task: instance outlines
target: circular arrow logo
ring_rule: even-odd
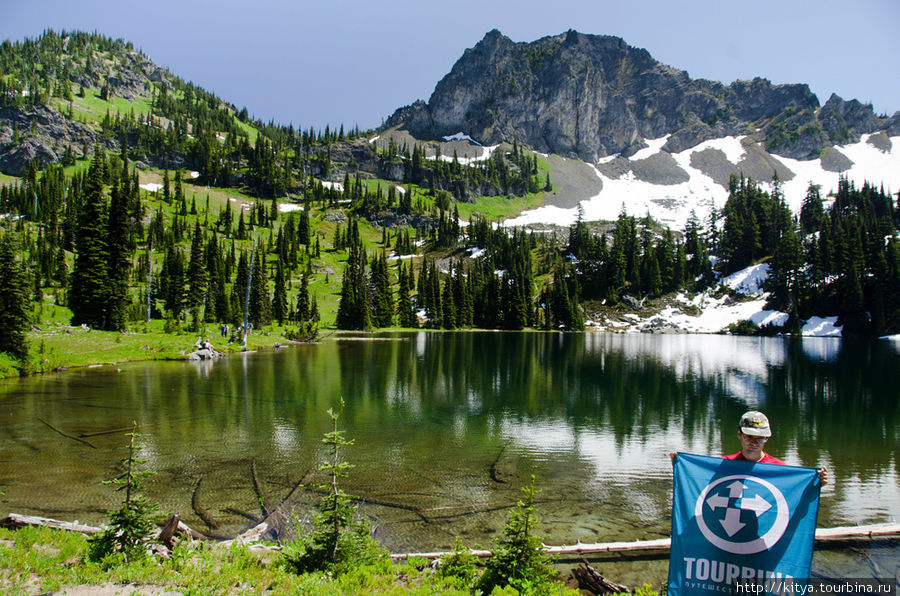
[[[718,479],[710,484],[700,493],[695,506],[695,515],[700,531],[709,542],[726,552],[745,555],[758,553],[774,546],[782,536],[789,523],[789,509],[785,496],[771,483],[758,477],[747,475],[733,475]],[[755,520],[773,508],[773,502],[775,509],[775,519],[770,529],[759,537],[759,531],[751,539],[743,541],[735,541],[729,540],[749,524],[744,520]],[[728,537],[727,539],[712,530],[703,516],[710,511],[715,522]],[[724,516],[719,515],[719,511],[724,511]]]

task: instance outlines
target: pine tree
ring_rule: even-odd
[[[132,253],[129,247],[129,227],[128,198],[125,191],[117,181],[113,186],[110,196],[110,201],[108,225],[108,248],[109,258],[108,267],[107,322],[106,329],[117,331],[125,330],[126,325],[128,301],[128,282],[131,269]]]
[[[16,243],[12,234],[8,232],[0,235],[0,352],[9,352],[24,363],[28,355],[27,332],[30,326],[29,311],[29,302],[27,294],[27,282],[24,269],[16,256]]]
[[[375,327],[390,327],[393,323],[394,303],[386,258],[383,252],[380,258],[375,259],[372,264],[371,271],[371,286],[373,290],[373,307],[372,322]]]
[[[339,329],[369,329],[371,325],[369,306],[369,300],[368,281],[365,274],[366,269],[364,248],[358,234],[358,223],[353,219],[348,228],[349,257],[345,267],[341,290],[341,296],[336,319],[336,324]]]
[[[288,318],[287,292],[283,261],[279,258],[276,265],[276,272],[274,293],[272,305],[272,315],[279,325],[283,324],[284,320]]]
[[[104,328],[106,321],[106,307],[109,294],[108,275],[109,254],[106,240],[107,236],[107,210],[104,192],[103,175],[105,169],[102,151],[98,146],[95,151],[86,182],[75,237],[75,263],[70,286],[69,305],[73,313],[72,325],[86,324],[92,327]]]
[[[253,265],[250,269],[250,287],[249,320],[257,329],[270,323],[272,318],[271,299],[269,295],[266,271],[265,251],[258,247],[253,261]]]
[[[196,309],[205,303],[208,283],[209,278],[204,255],[203,244],[203,234],[199,221],[195,221],[195,229],[192,238],[190,257],[188,268],[188,293],[186,297],[186,307],[190,310]]]
[[[305,273],[301,279],[301,285],[298,293],[295,319],[299,322],[306,322],[311,320],[310,298],[308,288],[308,277]]]
[[[398,274],[399,282],[397,306],[397,311],[399,323],[401,327],[406,327],[413,328],[417,327],[417,320],[410,294],[411,288],[412,268],[407,272],[401,260],[398,263]]]

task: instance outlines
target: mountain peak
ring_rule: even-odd
[[[825,147],[887,127],[887,120],[875,116],[870,106],[836,99],[829,110],[821,110],[831,119],[822,121],[819,101],[806,84],[776,85],[761,77],[725,85],[718,82],[690,78],[686,72],[657,62],[645,49],[632,47],[619,37],[579,33],[575,29],[529,42],[514,42],[494,28],[472,49],[467,50],[435,88],[428,102],[398,110],[388,121],[386,126],[401,126],[419,138],[435,138],[463,131],[484,144],[518,141],[540,151],[575,157],[594,162],[605,156],[627,152],[643,140],[671,135],[669,150],[677,151],[713,138],[750,133],[768,149],[788,157],[806,159],[817,157]]]

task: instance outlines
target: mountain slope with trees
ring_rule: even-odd
[[[791,214],[777,188],[769,194],[754,181],[733,175],[725,208],[708,220],[692,218],[684,230],[667,230],[654,221],[622,213],[616,221],[598,224],[579,220],[568,229],[541,232],[497,227],[497,221],[540,202],[554,188],[547,160],[513,139],[476,159],[441,154],[453,144],[395,140],[356,130],[301,130],[257,121],[212,94],[159,69],[127,43],[93,34],[47,32],[37,40],[0,44],[0,160],[32,153],[16,176],[0,181],[0,302],[4,319],[1,350],[13,356],[22,371],[42,370],[43,337],[75,326],[124,333],[160,325],[169,333],[205,334],[224,325],[301,339],[314,337],[320,325],[354,330],[396,327],[580,330],[596,309],[625,313],[636,301],[659,300],[678,291],[696,292],[714,285],[718,276],[765,260],[771,264],[771,305],[791,314],[786,332],[812,314],[839,314],[848,334],[900,333],[897,230],[900,207],[884,189],[842,181],[830,206],[819,188],[811,186],[801,214]]]

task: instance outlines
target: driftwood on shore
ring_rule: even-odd
[[[61,530],[78,532],[87,535],[91,535],[102,530],[102,528],[80,524],[76,521],[72,522],[61,521],[48,518],[10,513],[6,518],[0,521],[0,527],[15,529],[31,526],[41,526]]]
[[[636,555],[649,558],[667,558],[671,543],[670,537],[661,539],[625,542],[592,543],[588,544],[579,543],[569,546],[553,546],[543,545],[545,552],[558,556],[562,559],[582,559],[586,554],[598,559],[607,556],[619,558],[630,555]],[[894,523],[816,529],[815,544],[823,548],[834,545],[880,539],[894,538],[900,535],[900,524]],[[391,554],[391,559],[404,559],[412,557],[433,559],[451,555],[451,552],[428,552],[422,553]],[[490,551],[482,550],[470,550],[475,557],[490,557]]]
[[[607,579],[597,570],[589,564],[586,560],[582,559],[582,567],[577,567],[572,569],[572,575],[577,580],[579,589],[587,590],[594,594],[625,593],[631,593],[631,589],[626,586],[617,583]]]
[[[545,552],[559,557],[563,560],[576,558],[582,560],[589,555],[593,558],[608,556],[619,558],[634,555],[643,558],[667,558],[671,542],[669,538],[624,542],[615,542],[553,546],[543,545]],[[237,543],[258,550],[280,550],[279,546],[253,545],[268,535],[277,537],[291,516],[291,506],[305,487],[308,473],[291,491],[281,504],[259,523],[231,540],[218,541],[218,545],[227,546]],[[822,549],[848,543],[857,543],[872,540],[895,538],[900,536],[900,523],[884,523],[867,525],[816,529],[815,544]],[[104,528],[40,517],[11,513],[4,519],[0,519],[0,527],[16,529],[28,526],[39,526],[91,535],[98,532]],[[178,514],[173,514],[163,527],[158,537],[160,541],[170,545],[175,535],[183,535],[198,540],[216,540],[220,537],[208,536],[191,528],[182,522]],[[453,554],[444,550],[435,552],[403,553],[389,555],[393,560],[415,558],[436,559]],[[484,558],[492,556],[490,550],[473,550],[469,552],[476,557]],[[592,575],[590,571],[584,571],[587,575]]]

